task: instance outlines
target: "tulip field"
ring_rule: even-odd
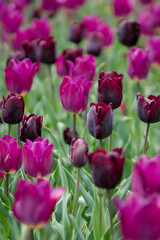
[[[0,0],[0,240],[133,240],[160,240],[160,59],[160,0],[26,0]]]

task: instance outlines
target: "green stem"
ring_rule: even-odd
[[[111,202],[110,193],[108,189],[107,192],[108,204],[108,208],[110,220],[110,227],[111,235],[111,239],[114,240],[114,235],[113,226],[112,217],[111,206]]]
[[[75,217],[76,216],[77,208],[78,201],[79,191],[79,187],[80,173],[80,168],[78,168],[77,171],[77,178],[75,192],[73,206],[73,216]]]
[[[109,137],[108,150],[109,153],[111,151],[112,139],[112,133]]]
[[[20,145],[20,123],[18,123],[17,126],[17,140],[19,147]]]
[[[8,199],[9,196],[9,174],[6,174],[6,195]]]
[[[75,137],[76,127],[76,114],[73,114],[73,139]]]
[[[102,196],[99,196],[99,222],[100,232],[100,236],[102,236]]]
[[[102,145],[102,139],[99,139],[100,148],[102,149],[103,148]]]
[[[8,135],[10,135],[11,129],[11,124],[8,124]]]
[[[34,240],[33,233],[33,229],[29,229],[29,231],[28,235],[27,240]]]
[[[143,154],[147,153],[146,152],[147,145],[147,141],[149,130],[150,125],[151,124],[147,123],[146,133],[144,143]]]

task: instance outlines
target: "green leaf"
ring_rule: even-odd
[[[69,216],[71,220],[72,225],[73,224],[75,229],[77,233],[78,238],[76,239],[81,240],[85,240],[82,234],[78,225],[75,220],[75,218],[71,215]]]

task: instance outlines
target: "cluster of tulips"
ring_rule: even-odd
[[[83,15],[81,21],[71,23],[68,30],[68,40],[76,47],[64,49],[58,56],[57,51],[59,42],[52,34],[52,28],[49,18],[56,17],[61,9],[67,9],[77,11],[80,6],[86,4],[86,0],[42,0],[32,12],[32,20],[25,28],[23,24],[26,8],[32,8],[32,0],[20,0],[8,1],[0,0],[0,21],[2,28],[0,34],[3,52],[8,44],[14,51],[9,53],[4,71],[5,75],[5,86],[9,93],[0,100],[1,121],[8,125],[8,134],[0,138],[0,178],[5,180],[5,194],[7,198],[11,199],[9,190],[10,176],[21,170],[26,179],[18,179],[17,188],[14,194],[14,201],[12,207],[13,214],[18,221],[25,224],[31,229],[43,228],[49,220],[55,208],[56,204],[66,191],[65,186],[53,187],[47,178],[54,171],[53,162],[53,151],[54,143],[49,144],[49,138],[41,137],[43,121],[43,116],[34,114],[24,115],[25,109],[25,96],[31,89],[35,75],[38,75],[43,63],[46,68],[55,68],[57,75],[61,81],[58,89],[63,109],[73,115],[73,127],[64,129],[64,141],[70,145],[69,156],[70,162],[77,170],[77,177],[71,210],[67,210],[76,219],[78,210],[81,169],[89,163],[93,183],[96,187],[95,191],[99,199],[99,240],[104,237],[105,231],[102,226],[105,219],[102,214],[103,200],[106,191],[108,202],[108,209],[110,220],[110,239],[114,240],[114,231],[112,211],[112,196],[113,190],[120,182],[122,177],[126,154],[122,148],[112,149],[112,132],[114,128],[114,114],[117,108],[124,110],[125,106],[123,102],[123,83],[125,79],[123,74],[117,73],[117,69],[109,72],[101,71],[98,78],[96,66],[98,61],[105,49],[114,45],[115,34],[118,38],[120,43],[130,48],[127,54],[127,75],[136,82],[139,90],[141,80],[146,79],[151,68],[160,64],[160,39],[158,32],[160,25],[160,5],[153,0],[139,0],[137,4],[143,9],[139,13],[135,12],[136,6],[136,1],[132,0],[112,0],[110,5],[115,18],[121,19],[117,28],[113,28],[106,20],[95,14],[91,15]],[[147,147],[147,139],[150,125],[160,121],[160,96],[149,95],[146,99],[141,93],[137,93],[137,103],[136,108],[139,119],[147,125],[143,150],[144,155],[135,163],[132,176],[132,188],[125,200],[114,199],[115,206],[119,213],[122,234],[125,240],[158,240],[160,236],[160,227],[159,184],[160,157],[159,153],[152,159],[146,155]],[[84,122],[91,136],[99,141],[99,148],[94,152],[89,152],[90,143],[84,138],[80,138],[78,134],[78,127],[76,123],[76,115],[84,113]],[[97,102],[91,102],[89,112],[87,108],[90,91],[98,79],[98,86],[96,90]],[[146,35],[144,47],[135,47],[141,35]],[[11,126],[17,124],[17,140],[11,136]],[[131,14],[136,14],[138,21],[128,19]],[[104,141],[108,138],[108,152],[104,147]]]

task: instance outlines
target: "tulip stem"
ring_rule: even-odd
[[[6,195],[8,199],[9,196],[9,174],[6,174]]]
[[[99,139],[100,146],[101,150],[103,148],[102,145],[102,139]]]
[[[112,133],[109,137],[108,152],[112,151],[111,150],[112,140]]]
[[[19,147],[20,145],[20,123],[18,123],[17,126],[17,140]]]
[[[73,139],[75,137],[76,127],[76,114],[73,114]]]
[[[100,233],[100,237],[102,234],[102,196],[99,196],[99,219]]]
[[[80,173],[80,168],[78,168],[77,171],[77,178],[75,192],[74,196],[73,209],[73,216],[75,217],[76,216],[77,208],[78,199],[79,193],[79,187]]]
[[[11,124],[8,124],[8,135],[10,135],[11,129]]]
[[[147,153],[146,152],[147,145],[147,141],[149,130],[150,125],[151,124],[147,123],[146,133],[144,143],[143,154]]]
[[[107,190],[108,205],[108,208],[110,220],[110,225],[111,239],[114,240],[114,236],[113,225],[112,218],[111,205],[111,199],[109,190]]]

